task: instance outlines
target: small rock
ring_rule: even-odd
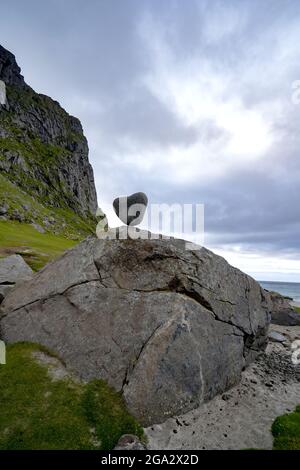
[[[109,227],[108,224],[108,220],[106,216],[103,211],[99,208],[98,208],[96,212],[96,217],[98,221],[97,227],[96,228],[96,232],[97,236],[99,232],[107,231]],[[99,238],[101,238],[101,237],[97,237]]]
[[[0,284],[4,284],[7,285],[31,279],[33,272],[31,269],[20,255],[13,255],[0,260]]]
[[[114,450],[123,450],[121,451],[130,450],[146,450],[146,448],[144,444],[140,441],[138,437],[134,435],[126,434],[121,437],[118,442]]]
[[[12,212],[11,216],[13,220],[16,220],[20,222],[23,222],[25,219],[24,215],[20,213],[17,209],[14,209]]]
[[[133,226],[140,224],[143,220],[148,203],[148,199],[146,195],[142,192],[138,192],[128,196],[124,196],[116,198],[113,203],[113,207],[116,214],[124,224],[128,225]]]
[[[282,343],[286,341],[286,337],[283,335],[275,331],[270,331],[268,335],[269,340],[272,342],[277,342]]]

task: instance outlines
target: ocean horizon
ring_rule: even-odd
[[[284,296],[286,296],[291,298],[296,302],[300,302],[300,283],[292,282],[288,282],[268,281],[258,281],[261,286],[265,289],[269,291],[275,291],[279,293]]]

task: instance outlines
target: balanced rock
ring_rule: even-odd
[[[162,422],[171,416],[186,412],[196,407],[239,382],[242,370],[266,347],[269,321],[269,296],[255,280],[230,265],[222,258],[204,248],[194,251],[185,250],[185,241],[176,239],[134,240],[129,238],[124,240],[87,239],[36,274],[33,279],[21,285],[5,298],[1,308],[0,331],[5,342],[30,341],[42,344],[57,353],[71,369],[83,379],[101,378],[121,392],[130,411],[145,425]]]
[[[116,214],[124,224],[128,225],[133,226],[140,224],[143,220],[148,203],[148,199],[146,195],[142,192],[138,192],[128,196],[123,196],[116,198],[113,202],[113,207]]]
[[[277,292],[268,292],[271,300],[271,323],[284,326],[293,326],[300,325],[300,316],[291,305],[290,303],[290,299],[288,299]]]

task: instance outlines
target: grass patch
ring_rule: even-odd
[[[274,439],[273,449],[278,450],[300,450],[300,406],[297,406],[294,412],[283,415],[276,418],[272,426],[272,432]]]
[[[32,269],[37,270],[44,266],[48,262],[54,259],[70,248],[74,246],[76,242],[62,237],[56,236],[50,233],[41,234],[32,226],[28,224],[23,224],[18,222],[8,221],[0,221],[0,254],[6,256],[15,253],[22,255],[26,262],[30,265]]]
[[[300,307],[294,307],[295,311],[299,313],[300,315]]]
[[[33,357],[32,352],[44,350],[41,346],[28,343],[18,343],[7,346],[7,364],[0,366],[0,450],[17,450],[21,449],[46,450],[75,450],[112,449],[123,434],[130,433],[143,437],[143,429],[127,411],[120,395],[99,379],[86,384],[82,384],[75,382],[70,378],[62,380],[52,380],[47,373],[47,366],[39,364]]]
[[[1,204],[6,204],[8,207],[8,212],[9,218],[13,218],[14,210],[22,215],[24,222],[28,223],[33,221],[44,227],[47,231],[67,238],[80,240],[95,232],[96,223],[96,219],[90,218],[85,219],[70,209],[66,208],[56,208],[43,205],[33,197],[26,193],[22,189],[11,182],[5,176],[0,174],[0,198]],[[47,219],[53,220],[51,224],[45,225]]]

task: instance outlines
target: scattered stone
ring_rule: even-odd
[[[113,450],[120,450],[124,451],[129,450],[127,451],[134,450],[146,450],[146,446],[141,442],[137,436],[128,434],[127,435],[123,435],[119,440],[116,446]]]
[[[5,205],[0,206],[0,216],[3,216],[7,214],[9,207],[7,204],[3,204]]]
[[[45,233],[45,229],[40,225],[34,222],[31,224],[39,233],[43,234]]]
[[[0,260],[0,285],[3,284],[7,285],[12,284],[19,282],[28,280],[32,278],[33,272],[31,269],[20,255],[14,255],[1,259]]]
[[[271,323],[273,324],[285,326],[293,326],[300,325],[300,315],[294,309],[291,305],[289,299],[276,292],[269,292],[270,297],[271,301]]]
[[[148,199],[146,195],[142,192],[138,192],[128,196],[122,196],[115,199],[113,203],[113,207],[116,214],[124,224],[128,225],[133,226],[140,224],[143,220],[148,203]]]

